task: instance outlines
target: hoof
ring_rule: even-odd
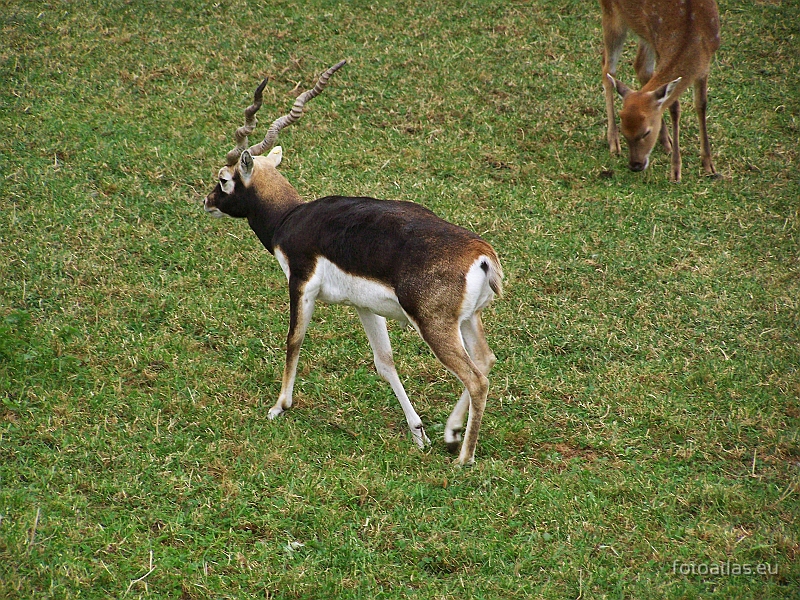
[[[444,437],[446,445],[449,453],[456,454],[460,451],[462,437],[461,436],[462,428],[456,428],[449,431],[446,428]]]
[[[421,426],[416,429],[416,431],[412,429],[412,436],[419,449],[422,450],[431,445],[431,441],[426,434],[423,427]]]
[[[474,457],[468,460],[463,460],[460,456],[455,462],[457,466],[465,468],[468,468],[474,466],[475,462],[475,461]]]

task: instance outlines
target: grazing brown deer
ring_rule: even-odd
[[[611,153],[616,154],[621,151],[614,110],[614,90],[623,97],[623,107],[620,113],[620,128],[629,146],[629,165],[631,170],[641,171],[647,168],[651,151],[659,138],[667,152],[671,152],[671,178],[676,182],[681,180],[681,160],[679,142],[680,95],[693,83],[695,109],[698,116],[702,163],[706,175],[715,175],[706,127],[707,89],[710,61],[720,44],[718,9],[715,0],[600,0],[604,43],[603,77],[608,123],[607,137]],[[635,92],[614,78],[628,29],[639,37],[639,45],[634,65],[641,89]],[[663,113],[668,107],[670,111],[673,131],[671,141],[663,121]]]
[[[277,259],[289,282],[290,318],[285,364],[280,395],[268,414],[272,419],[290,407],[300,348],[313,312],[315,301],[354,305],[372,348],[377,372],[389,382],[401,405],[413,437],[420,449],[430,442],[395,370],[386,321],[387,317],[414,326],[442,363],[464,384],[464,390],[446,423],[444,434],[449,450],[458,451],[464,420],[468,413],[467,425],[458,460],[462,464],[472,463],[488,391],[488,372],[496,360],[485,339],[480,313],[502,289],[502,270],[495,250],[475,233],[445,221],[416,203],[336,196],[305,202],[276,168],[282,160],[282,148],[274,145],[280,130],[302,117],[304,103],[321,92],[331,75],[344,64],[344,60],[322,74],[315,87],[299,96],[289,114],[274,121],[262,142],[248,148],[247,139],[254,129],[266,80],[256,89],[253,104],[245,110],[245,125],[236,131],[236,146],[227,156],[227,164],[219,172],[219,182],[205,200],[205,210],[213,215],[246,218],[261,242]]]

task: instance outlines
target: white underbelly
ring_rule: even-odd
[[[325,303],[349,305],[359,308],[364,308],[376,314],[406,325],[412,321],[401,306],[392,288],[378,281],[349,274],[324,257],[319,257],[314,272],[306,284],[304,293]],[[276,248],[276,256],[288,280],[289,274],[289,266],[285,256]]]

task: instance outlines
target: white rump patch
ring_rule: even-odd
[[[492,263],[489,257],[482,255],[474,261],[467,273],[464,299],[462,303],[460,319],[462,321],[470,317],[476,312],[483,309],[491,302],[495,295],[490,286],[488,272],[484,270],[482,266],[484,263],[491,268]]]

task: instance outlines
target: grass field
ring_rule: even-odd
[[[800,176],[797,159],[800,134],[800,6],[797,2],[720,0],[723,39],[710,78],[709,132],[719,179],[702,178],[691,93],[682,98],[683,183],[668,182],[669,156],[657,148],[649,171],[635,174],[606,147],[599,5],[581,0],[511,2],[301,1],[241,2],[9,2],[0,9],[0,513],[0,598],[796,598],[800,584]],[[442,426],[461,389],[413,332],[391,329],[398,371],[434,442],[429,452],[417,451],[390,387],[378,377],[354,310],[319,305],[302,352],[294,408],[275,422],[265,417],[280,388],[289,305],[283,273],[243,221],[209,219],[201,209],[258,81],[269,75],[261,126],[288,110],[298,90],[343,57],[349,61],[298,124],[282,132],[283,172],[306,199],[337,193],[416,201],[481,234],[498,250],[506,272],[506,295],[485,312],[486,336],[498,357],[474,468],[457,468],[442,441]],[[633,41],[618,75],[632,85]]]

